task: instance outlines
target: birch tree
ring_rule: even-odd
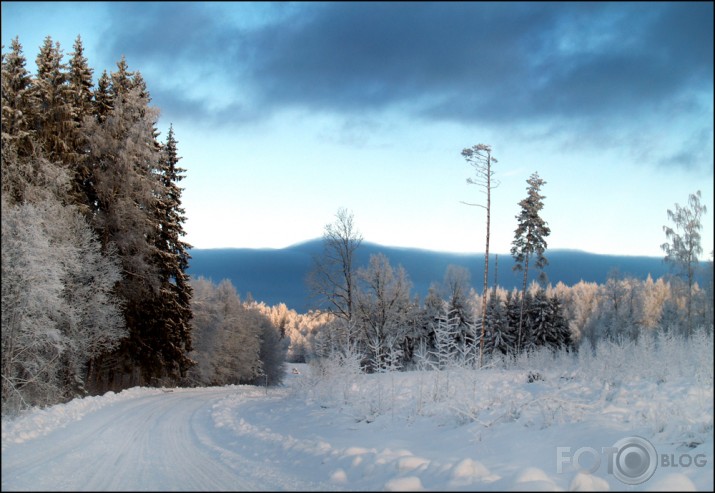
[[[57,199],[48,199],[37,203],[9,204],[3,196],[2,215],[2,386],[3,411],[14,410],[28,406],[52,404],[84,394],[90,359],[113,348],[126,334],[119,304],[112,291],[120,276],[118,264],[111,252],[102,253],[94,234],[82,215],[72,207],[63,206]]]
[[[356,286],[355,271],[354,265],[356,252],[363,240],[361,233],[355,227],[353,214],[344,208],[340,208],[337,212],[335,221],[325,226],[323,237],[323,254],[314,258],[314,266],[308,277],[307,282],[312,293],[328,311],[343,321],[349,336],[354,320],[354,310]]]
[[[692,323],[693,289],[695,282],[695,276],[698,265],[698,258],[702,253],[700,229],[702,228],[701,218],[707,211],[706,206],[700,203],[701,193],[699,190],[689,196],[688,203],[685,207],[675,204],[675,210],[667,210],[668,219],[674,223],[674,227],[662,226],[668,241],[660,246],[666,254],[665,261],[675,266],[681,276],[685,279],[687,288],[686,323],[686,334],[691,335],[693,330]]]

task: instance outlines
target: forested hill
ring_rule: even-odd
[[[322,254],[322,240],[318,239],[280,249],[192,249],[190,253],[192,257],[188,273],[194,277],[203,276],[217,282],[229,278],[244,299],[249,292],[254,299],[273,305],[281,302],[301,313],[315,307],[305,282],[306,276],[313,266],[313,256]],[[618,272],[618,276],[631,276],[644,280],[649,274],[655,279],[669,273],[669,266],[659,257],[597,255],[580,251],[566,250],[547,250],[545,255],[549,261],[546,271],[550,283],[554,285],[560,281],[570,286],[581,281],[604,283],[612,272]],[[386,255],[393,266],[402,265],[406,270],[413,285],[412,293],[425,297],[431,282],[442,282],[448,264],[452,264],[468,268],[471,273],[471,285],[481,292],[483,280],[484,254],[460,254],[404,248],[388,247],[364,242],[356,252],[356,268],[366,266],[371,254],[382,253]],[[498,284],[508,289],[521,286],[522,274],[512,271],[513,261],[509,254],[498,254]],[[494,279],[494,256],[491,254],[489,280],[491,286]]]

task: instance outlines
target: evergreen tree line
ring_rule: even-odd
[[[104,71],[95,83],[79,36],[66,63],[61,47],[48,36],[38,52],[35,75],[28,72],[22,48],[17,37],[2,57],[2,389],[3,409],[54,403],[88,393],[180,381],[191,367],[191,310],[192,288],[186,275],[190,246],[182,240],[184,219],[179,182],[183,179],[173,127],[163,141],[159,141],[158,110],[150,105],[151,99],[140,71],[131,71],[123,57],[112,72]]]

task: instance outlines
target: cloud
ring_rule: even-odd
[[[687,170],[698,170],[709,169],[710,174],[712,174],[713,152],[713,128],[709,127],[695,132],[673,153],[659,160],[658,164],[664,168],[677,167]]]
[[[395,109],[425,120],[444,120],[472,124],[516,125],[549,124],[562,128],[582,128],[605,122],[627,122],[636,127],[677,106],[689,105],[700,119],[694,124],[711,129],[712,109],[705,106],[707,120],[702,118],[704,93],[712,106],[713,66],[713,3],[381,3],[233,4],[173,3],[120,3],[105,34],[107,53],[125,53],[131,63],[159,74],[191,74],[188,79],[196,86],[217,84],[218,89],[198,95],[180,84],[159,88],[167,111],[191,112],[195,118],[243,123],[289,107],[363,118]]]

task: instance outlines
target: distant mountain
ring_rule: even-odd
[[[195,277],[202,276],[217,282],[229,278],[244,299],[249,292],[254,299],[273,305],[281,302],[301,313],[314,307],[305,282],[306,277],[313,265],[313,257],[322,253],[322,239],[318,239],[281,249],[192,249],[189,274]],[[664,275],[670,270],[661,257],[599,255],[573,250],[547,250],[546,254],[549,264],[545,270],[550,283],[554,285],[560,281],[569,286],[582,281],[604,283],[612,271],[642,279],[650,275],[655,279]],[[393,266],[403,265],[413,284],[413,293],[425,297],[431,282],[442,282],[447,266],[451,264],[466,267],[471,273],[471,284],[480,292],[483,284],[484,254],[462,254],[407,248],[389,247],[363,242],[356,252],[356,268],[367,265],[370,255],[380,252],[386,255]],[[521,286],[522,274],[512,271],[513,261],[509,254],[498,254],[498,284],[507,289]],[[489,284],[494,282],[494,256],[490,255]]]

